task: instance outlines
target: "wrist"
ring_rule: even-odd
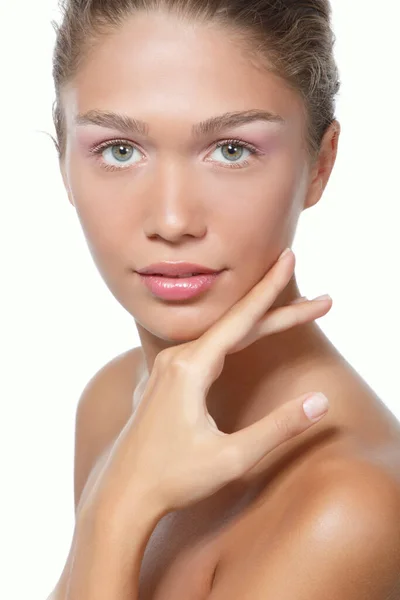
[[[145,537],[150,532],[151,533],[160,519],[168,512],[162,504],[158,496],[154,492],[138,490],[135,496],[127,499],[123,498],[108,497],[101,500],[92,500],[84,504],[77,517],[77,527],[86,533],[102,539],[111,537],[122,541],[126,538],[131,539],[132,535],[141,535]]]

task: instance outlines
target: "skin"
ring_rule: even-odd
[[[300,213],[317,203],[328,181],[335,160],[340,127],[336,120],[325,134],[318,163],[311,169],[306,157],[303,138],[304,118],[299,99],[280,79],[252,65],[242,50],[219,31],[176,24],[172,18],[143,16],[130,20],[118,33],[102,41],[63,96],[68,127],[68,145],[62,172],[70,201],[75,207],[97,267],[113,294],[134,318],[142,346],[147,374],[151,372],[156,354],[166,347],[197,338],[253,287],[271,267],[284,248],[292,245]],[[209,407],[222,431],[230,432],[238,412],[258,401],[253,395],[231,395],[246,380],[263,381],[264,396],[300,357],[307,360],[310,354],[308,344],[324,344],[319,326],[312,323],[288,331],[274,339],[269,337],[237,354],[228,356],[217,385],[209,391]],[[152,297],[132,271],[161,260],[186,260],[217,268],[227,268],[222,281],[194,302],[169,304]],[[214,115],[253,108],[269,110],[283,116],[285,125],[260,121],[233,128],[193,144],[190,135],[191,125]],[[150,122],[151,141],[94,125],[75,127],[73,123],[76,115],[94,108],[119,111]],[[138,149],[129,161],[132,166],[123,172],[107,172],[87,153],[90,146],[121,137],[140,145],[146,157]],[[255,145],[266,154],[252,157],[246,150],[237,153],[236,164],[249,160],[249,166],[229,169],[229,159],[214,145],[217,140],[237,137]],[[281,306],[300,296],[295,276],[273,306]],[[117,158],[107,151],[103,161],[119,166]],[[274,406],[289,398],[274,394]],[[203,158],[212,155],[214,166]]]
[[[199,337],[265,275],[284,248],[292,246],[300,214],[319,202],[334,166],[341,126],[335,120],[325,133],[317,161],[311,165],[306,152],[304,111],[299,97],[274,75],[250,61],[242,45],[217,27],[201,27],[178,22],[170,15],[135,15],[118,31],[100,40],[62,96],[67,125],[67,150],[60,167],[69,200],[75,208],[97,268],[118,302],[133,316],[140,339],[136,391],[144,387],[160,350]],[[235,501],[260,490],[258,475],[279,466],[278,471],[290,472],[290,450],[298,459],[304,451],[308,464],[324,464],[324,472],[316,470],[320,481],[335,471],[339,455],[349,465],[349,456],[359,456],[360,443],[375,449],[390,442],[400,447],[398,423],[329,341],[314,321],[262,339],[241,351],[227,356],[221,375],[208,391],[207,408],[220,430],[230,434],[252,424],[281,405],[306,392],[321,391],[329,397],[330,411],[321,424],[274,452],[233,486],[228,486],[194,513],[197,521],[212,527],[235,508]],[[187,260],[227,271],[211,290],[190,302],[168,303],[153,297],[132,271],[162,260]],[[223,112],[256,109],[268,110],[281,116],[285,124],[255,122],[192,140],[191,125]],[[76,126],[75,117],[92,109],[115,111],[149,122],[149,137],[91,125]],[[108,172],[100,164],[125,165],[109,149],[95,159],[88,148],[118,138],[137,146],[125,171]],[[215,142],[236,137],[256,146],[264,154],[251,156],[245,149],[233,162],[249,164],[240,168],[229,168],[230,161]],[[172,555],[181,542],[193,512],[186,512],[170,533],[166,521],[157,535],[167,537]],[[229,545],[229,565],[243,560],[237,540],[248,537],[251,548],[255,526],[233,531]],[[283,306],[301,296],[295,274],[272,306]],[[282,484],[263,506],[279,511],[291,508]],[[388,472],[399,472],[394,450],[380,462]],[[311,481],[298,477],[293,497],[302,498]],[[157,560],[151,549],[143,563],[143,571]],[[177,569],[177,580],[169,581],[170,593],[183,573],[182,562]],[[216,558],[206,551],[205,561],[214,570]],[[349,466],[346,475],[354,482],[354,474]],[[187,559],[188,572],[193,573],[193,564]],[[182,537],[171,538],[178,529]],[[359,463],[356,470],[362,482]],[[294,485],[294,478],[283,480]]]

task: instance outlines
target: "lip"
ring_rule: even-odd
[[[206,274],[215,274],[221,272],[222,270],[218,270],[194,263],[184,262],[171,262],[166,261],[158,263],[154,263],[142,269],[137,270],[137,273],[144,275],[162,275],[168,277],[176,277],[187,273]]]
[[[221,275],[222,272],[211,272],[213,273],[202,274],[190,277],[169,277],[150,274],[139,274],[141,280],[153,295],[164,300],[179,301],[190,299],[201,294],[210,288]]]

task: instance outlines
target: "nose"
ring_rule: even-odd
[[[181,164],[170,162],[159,167],[158,172],[152,174],[152,181],[151,188],[147,188],[146,201],[148,208],[144,225],[144,230],[147,237],[158,237],[170,242],[176,242],[187,236],[199,238],[204,236],[206,228],[205,219],[205,206],[201,199],[201,192],[197,189],[188,168]]]

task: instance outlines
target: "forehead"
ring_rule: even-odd
[[[120,29],[101,38],[93,48],[75,78],[67,87],[63,96],[67,120],[71,124],[77,115],[95,109],[113,111],[138,117],[155,114],[163,115],[168,118],[186,119],[191,123],[200,121],[211,115],[231,111],[258,109],[280,115],[292,128],[302,127],[302,107],[300,98],[282,79],[251,61],[245,49],[228,31],[216,26],[195,25],[179,21],[176,17],[158,14],[146,15],[140,14],[126,21]]]

